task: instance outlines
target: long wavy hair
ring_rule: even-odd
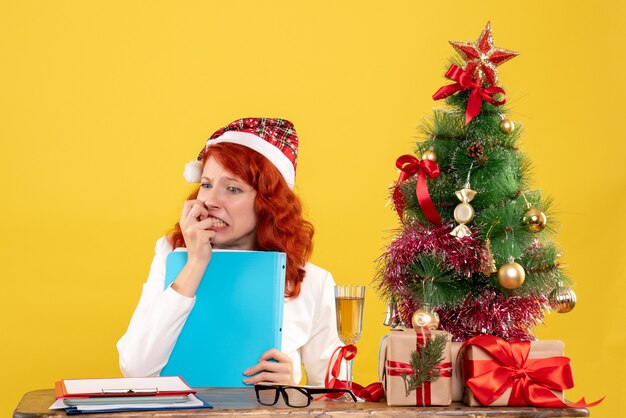
[[[286,253],[287,257],[285,293],[285,297],[296,297],[300,294],[301,284],[305,275],[304,267],[312,252],[313,225],[302,218],[302,205],[296,194],[290,189],[282,176],[271,162],[261,154],[247,147],[231,143],[219,143],[209,147],[202,160],[203,168],[209,157],[214,157],[219,164],[256,190],[254,206],[258,221],[256,235],[255,249],[261,251],[277,251]],[[186,247],[179,223],[176,224],[168,236],[173,248]],[[187,199],[196,199],[199,191],[198,187]]]

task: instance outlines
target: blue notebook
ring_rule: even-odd
[[[261,355],[270,348],[281,349],[286,257],[285,253],[248,251],[214,251],[211,260],[197,291],[195,304],[181,332],[167,364],[161,372],[162,376],[181,376],[193,387],[245,387],[243,371],[257,363]],[[170,286],[187,261],[187,251],[174,251],[167,256],[165,286]]]

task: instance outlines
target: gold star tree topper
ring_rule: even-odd
[[[451,45],[461,56],[466,63],[465,71],[475,77],[479,77],[481,80],[489,85],[497,85],[498,79],[497,66],[498,66],[520,54],[518,52],[496,47],[494,43],[490,22],[488,22],[485,28],[475,42],[458,42],[450,41]]]

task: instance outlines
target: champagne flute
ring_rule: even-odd
[[[357,343],[361,336],[362,332],[363,312],[364,304],[365,286],[348,285],[344,286],[335,286],[336,318],[339,339],[346,345],[353,345]],[[352,392],[352,372],[353,360],[346,360],[346,388]]]

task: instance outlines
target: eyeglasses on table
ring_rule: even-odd
[[[268,385],[258,384],[254,386],[258,403],[267,406],[272,406],[277,403],[281,394],[286,405],[296,408],[301,408],[309,406],[315,395],[331,393],[348,393],[356,403],[357,401],[355,396],[351,391],[346,389],[324,388],[316,388],[300,386],[282,385]]]

